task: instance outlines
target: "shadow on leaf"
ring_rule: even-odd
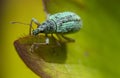
[[[55,63],[64,64],[66,60],[67,57],[66,44],[65,42],[61,42],[52,37],[49,37],[50,41],[50,44],[46,45],[39,45],[35,46],[34,50],[33,51],[32,53],[31,50],[31,45],[34,43],[40,43],[45,41],[45,36],[28,36],[21,38],[15,41],[14,44],[16,50],[19,55],[26,65],[34,72],[43,78],[52,78],[48,76],[51,76],[47,74],[46,73],[44,70],[45,66],[46,68],[46,63]],[[58,44],[59,42],[59,46]]]

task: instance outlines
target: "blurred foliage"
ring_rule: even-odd
[[[120,30],[119,32],[120,26],[119,28],[120,21],[119,23],[120,17],[120,12],[119,5],[120,1],[118,0],[110,1],[106,0],[46,0],[46,6],[48,13],[52,14],[57,12],[66,11],[72,11],[80,15],[83,21],[83,27],[80,32],[72,34],[67,35],[67,36],[75,39],[77,41],[74,43],[68,43],[66,49],[67,47],[67,56],[66,60],[64,64],[54,63],[47,63],[46,65],[51,66],[49,65],[53,64],[53,69],[48,71],[53,73],[51,74],[56,76],[54,77],[56,78],[81,78],[120,78],[120,61],[119,63],[120,56],[119,58],[120,52],[119,48],[120,46],[120,35],[119,37]],[[22,63],[14,49],[13,45],[12,45],[14,41],[15,40],[20,37],[23,33],[27,34],[28,30],[28,26],[16,25],[12,25],[8,23],[11,21],[21,21],[29,23],[30,19],[33,17],[37,18],[40,22],[45,20],[45,16],[42,5],[41,0],[6,0],[5,4],[2,10],[1,30],[2,33],[1,38],[1,42],[2,46],[0,47],[2,51],[1,52],[1,70],[2,68],[1,78],[37,78],[37,76],[35,75],[25,67],[23,61]]]

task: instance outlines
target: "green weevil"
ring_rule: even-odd
[[[82,22],[80,17],[75,13],[71,12],[61,12],[59,13],[54,14],[52,15],[48,15],[47,20],[41,24],[34,18],[33,17],[30,24],[26,24],[29,25],[30,25],[30,27],[29,34],[32,35],[36,36],[37,35],[40,33],[45,33],[46,37],[45,43],[38,43],[41,44],[49,44],[49,39],[47,35],[48,34],[56,34],[58,37],[58,35],[62,37],[67,40],[70,40],[75,41],[72,39],[64,36],[64,34],[72,33],[76,32],[80,30],[82,26]],[[32,25],[33,21],[37,26],[37,28],[31,32],[32,28],[33,28]],[[13,22],[11,23],[17,23],[24,24],[26,23],[17,22]],[[36,44],[38,44],[37,42]]]
[[[38,35],[40,33],[45,33],[46,37],[45,44],[49,44],[49,37],[48,39],[47,34],[58,34],[62,36],[63,38],[68,39],[70,38],[65,37],[64,34],[73,33],[79,31],[82,26],[82,22],[80,17],[76,14],[72,12],[60,12],[62,13],[58,13],[51,15],[49,15],[46,21],[41,24],[34,18],[32,18],[30,26],[31,26],[30,29],[30,34],[33,35]],[[31,31],[32,23],[33,21],[36,25],[37,23],[37,28],[36,29],[32,31],[32,34]]]

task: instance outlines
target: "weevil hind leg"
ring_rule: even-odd
[[[66,40],[68,41],[66,42],[75,42],[75,40],[71,38],[67,37],[62,34],[61,33],[61,37],[65,39]]]
[[[60,35],[58,34],[56,34],[57,38],[61,41],[62,41],[62,39]]]
[[[62,34],[56,34],[56,35],[60,41],[63,41],[63,39],[67,41],[68,42],[75,42],[75,40],[71,38],[69,38],[65,36]]]
[[[55,38],[53,34],[51,34],[51,36],[54,40],[54,42],[55,40],[58,46],[61,46],[60,42]],[[57,35],[56,34],[56,36],[57,36]]]

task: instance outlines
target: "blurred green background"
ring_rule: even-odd
[[[76,70],[75,72],[75,70],[72,72],[79,73],[80,73],[79,77],[78,76],[74,77],[74,76],[70,78],[119,78],[120,78],[120,61],[119,63],[120,57],[120,49],[119,51],[120,43],[120,35],[119,37],[120,31],[120,12],[119,5],[120,1],[118,0],[67,0],[50,0],[49,4],[47,4],[48,10],[50,13],[54,13],[60,11],[68,10],[73,11],[80,15],[83,21],[83,27],[79,33],[67,35],[72,38],[73,38],[77,41],[76,42],[72,44],[68,44],[67,48],[68,52],[68,59],[70,59],[65,62],[69,63],[73,62],[78,64],[74,66],[80,66],[80,71]],[[28,26],[21,25],[17,24],[14,25],[9,23],[12,21],[18,21],[22,22],[29,23],[32,17],[34,17],[40,21],[42,23],[45,19],[45,14],[43,10],[42,0],[5,0],[0,2],[0,18],[1,16],[0,25],[0,50],[1,48],[0,55],[0,78],[39,78],[38,76],[34,74],[31,70],[27,68],[23,62],[19,57],[17,53],[14,48],[13,43],[15,40],[28,34]],[[73,70],[76,67],[72,66]]]
[[[35,74],[28,68],[27,67],[19,57],[17,53],[14,48],[13,43],[15,40],[28,34],[29,27],[24,25],[16,24],[10,24],[11,21],[18,21],[28,23],[30,23],[31,18],[34,17],[40,21],[41,22],[45,20],[45,15],[43,11],[43,8],[41,0],[4,0],[2,4],[1,11],[1,17],[0,30],[1,37],[0,38],[0,49],[2,50],[0,56],[0,78],[40,78]]]

